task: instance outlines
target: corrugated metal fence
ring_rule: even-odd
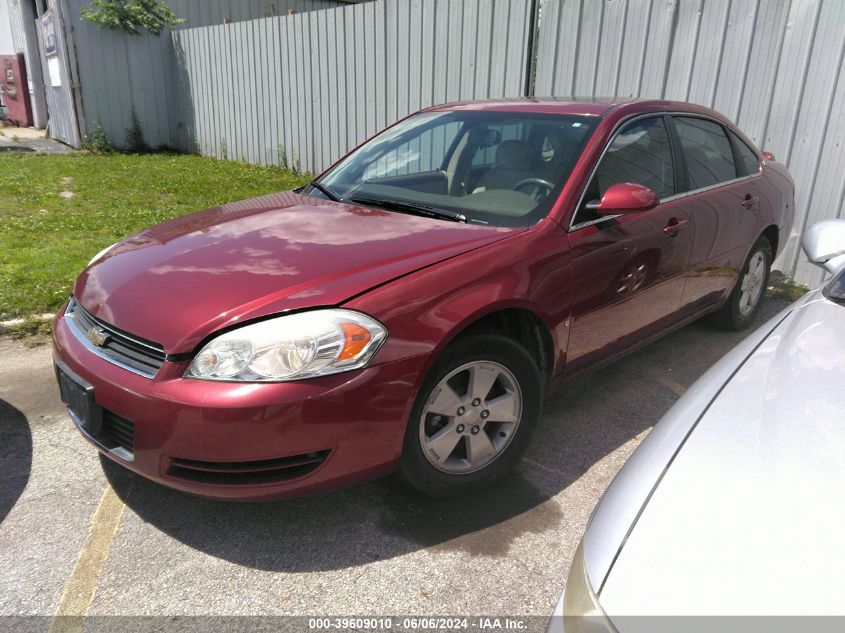
[[[529,0],[382,0],[330,10],[173,32],[173,39],[181,73],[180,147],[205,154],[266,164],[281,164],[316,173],[378,130],[409,113],[434,104],[468,98],[484,98],[523,94],[528,66],[528,36],[532,22]]]
[[[845,2],[838,0],[545,0],[542,5],[538,41],[535,94],[576,94],[580,96],[626,96],[664,98],[696,102],[718,110],[733,120],[760,146],[788,165],[796,181],[796,221],[789,244],[777,266],[802,283],[814,285],[822,278],[817,268],[803,261],[798,238],[805,227],[821,219],[845,217],[845,86],[842,80],[845,49]]]
[[[84,119],[81,126],[90,132],[96,124],[101,126],[112,143],[122,147],[134,112],[146,143],[151,147],[176,146],[179,132],[176,123],[181,106],[177,103],[180,75],[169,30],[158,36],[147,34],[128,36],[125,32],[99,29],[95,24],[79,19],[80,11],[91,0],[61,0],[58,5],[65,5],[71,20],[78,63],[74,69],[78,71]],[[291,11],[302,12],[341,6],[342,2],[326,0],[169,0],[169,5],[178,16],[186,21],[182,28],[202,27],[212,24],[234,23],[276,15],[286,15]]]

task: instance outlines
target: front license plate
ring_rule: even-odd
[[[61,399],[76,419],[75,421],[88,433],[97,434],[101,430],[102,422],[102,411],[99,405],[94,401],[94,387],[77,375],[64,364],[60,363],[55,366]]]

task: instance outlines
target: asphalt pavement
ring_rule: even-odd
[[[62,628],[54,616],[387,616],[396,621],[406,616],[430,616],[523,618],[541,629],[563,587],[571,559],[593,507],[619,468],[655,423],[692,382],[747,334],[726,333],[697,322],[604,369],[566,384],[549,400],[524,460],[512,477],[489,491],[456,500],[431,500],[412,495],[391,478],[317,497],[255,504],[217,502],[189,496],[140,478],[103,459],[75,430],[58,399],[49,346],[30,348],[0,337],[0,559],[0,616],[41,616],[15,622],[44,630]],[[760,323],[787,304],[769,298],[756,321]],[[241,620],[225,628],[251,628],[258,620]],[[117,620],[104,619],[104,628],[113,628]]]

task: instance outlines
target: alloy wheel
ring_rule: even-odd
[[[426,458],[435,468],[450,474],[467,474],[485,467],[503,453],[515,435],[522,413],[522,394],[516,378],[504,365],[490,361],[474,361],[458,367],[443,378],[433,390],[423,409],[419,423],[420,443]]]
[[[739,310],[742,316],[747,316],[751,314],[755,308],[762,294],[764,282],[766,277],[766,259],[765,254],[761,251],[756,251],[750,260],[745,274],[741,283],[741,292],[739,300]]]

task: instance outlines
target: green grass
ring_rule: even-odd
[[[131,233],[169,219],[220,204],[293,188],[307,181],[306,177],[281,170],[199,157],[164,153],[139,155],[77,153],[69,155],[38,155],[14,154],[0,155],[0,320],[55,311],[67,298],[73,281],[94,254]],[[65,191],[73,192],[72,198],[60,196]]]
[[[772,271],[766,292],[767,295],[771,297],[785,300],[791,303],[795,301],[809,291],[808,287],[794,282],[779,271]]]
[[[16,340],[20,340],[26,347],[34,347],[48,342],[50,338],[52,330],[52,319],[47,319],[37,316],[25,318],[22,323],[18,323],[7,327],[0,326],[0,335]]]

